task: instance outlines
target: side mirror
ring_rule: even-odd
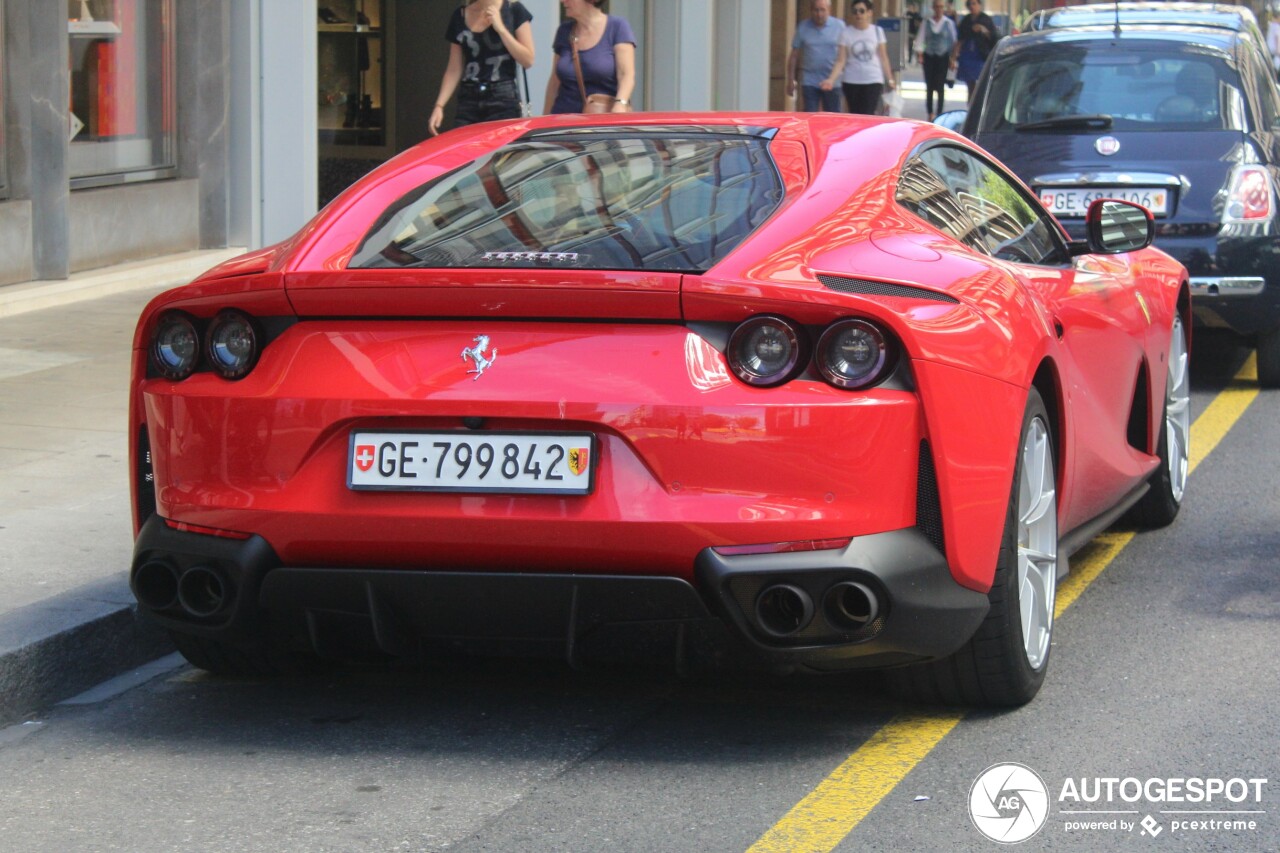
[[[1091,204],[1085,218],[1088,252],[1096,254],[1116,254],[1135,251],[1148,247],[1153,242],[1155,229],[1153,216],[1146,208],[1134,203],[1110,199],[1098,199]]]
[[[960,133],[967,116],[967,110],[951,110],[940,114],[934,118],[933,123],[945,129]]]

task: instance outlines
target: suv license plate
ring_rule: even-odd
[[[1168,214],[1170,190],[1166,188],[1105,188],[1071,189],[1041,188],[1038,193],[1041,201],[1049,211],[1059,217],[1084,217],[1090,205],[1098,199],[1115,199],[1135,203],[1147,208],[1154,216],[1164,216]]]
[[[350,434],[347,486],[354,490],[451,491],[480,493],[589,494],[593,485],[596,462],[595,436],[590,433],[557,434],[528,432],[506,433],[468,432],[361,432]]]

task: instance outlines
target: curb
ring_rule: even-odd
[[[130,669],[175,651],[166,633],[138,619],[134,600],[127,583],[127,566],[113,566],[99,580],[8,611],[0,610],[0,727],[21,720]],[[218,263],[243,253],[241,248],[192,251],[75,274],[66,280],[26,282],[0,287],[0,317],[7,317],[146,288],[160,289],[184,284]]]
[[[0,317],[6,317],[142,288],[172,286],[188,282],[217,264],[244,253],[244,248],[233,247],[224,249],[198,250],[73,274],[67,280],[26,282],[0,287]]]
[[[0,616],[0,726],[4,726],[83,691],[126,670],[174,652],[172,644],[163,631],[138,620],[127,583],[122,574],[35,603]]]

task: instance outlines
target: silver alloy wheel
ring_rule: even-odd
[[[1173,500],[1180,504],[1184,493],[1189,467],[1190,394],[1189,381],[1189,362],[1185,335],[1181,318],[1175,314],[1170,345],[1165,401],[1165,428],[1170,487]]]
[[[1035,417],[1031,421],[1021,448],[1021,474],[1018,485],[1017,506],[1017,558],[1019,601],[1024,649],[1030,669],[1039,670],[1047,658],[1055,606],[1058,543],[1056,509],[1056,481],[1051,441],[1043,418]]]

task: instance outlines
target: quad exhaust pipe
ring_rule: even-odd
[[[219,615],[232,604],[233,589],[228,579],[222,571],[208,566],[195,566],[182,571],[166,560],[155,559],[143,563],[134,575],[133,585],[136,596],[143,605],[156,612],[179,608],[195,618],[207,618]]]
[[[756,625],[765,633],[776,638],[792,637],[808,627],[817,613],[812,596],[802,587],[788,582],[767,585],[756,598],[754,613]],[[821,615],[831,630],[844,634],[860,631],[875,622],[881,611],[881,604],[877,595],[869,586],[851,579],[833,583],[822,595]]]
[[[776,637],[787,637],[799,632],[811,622],[814,614],[814,605],[811,597],[803,588],[790,584],[774,584],[763,589],[757,598],[755,606],[756,623],[767,633]]]
[[[176,606],[178,599],[178,573],[175,567],[167,561],[151,560],[141,565],[134,576],[134,590],[140,602],[152,610],[164,610]]]
[[[872,623],[879,614],[879,602],[874,592],[864,584],[852,581],[841,581],[830,587],[824,595],[824,614],[830,626],[843,631],[857,631]]]
[[[230,602],[230,586],[226,578],[220,571],[204,566],[195,566],[184,571],[178,580],[177,593],[179,603],[189,614],[201,618],[207,618],[219,614]]]

